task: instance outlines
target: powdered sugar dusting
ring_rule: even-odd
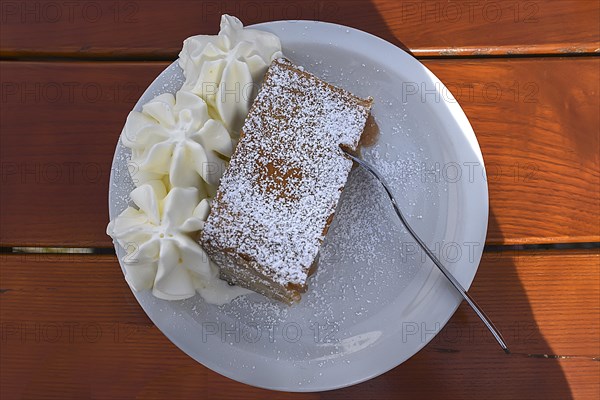
[[[352,164],[338,148],[342,144],[355,149],[369,114],[370,102],[358,98],[345,91],[333,87],[311,75],[300,71],[288,61],[282,59],[273,63],[266,77],[265,82],[245,123],[242,138],[221,183],[219,192],[204,230],[204,240],[221,249],[233,249],[254,261],[262,272],[281,285],[293,284],[305,285],[308,271],[318,252],[331,216],[335,209]]]

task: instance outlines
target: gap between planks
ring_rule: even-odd
[[[60,255],[67,254],[71,255],[75,254],[84,256],[89,255],[116,255],[114,248],[110,247],[69,247],[47,246],[43,247],[29,246],[14,246],[10,247],[0,247],[0,254],[37,254]],[[484,245],[484,252],[522,251],[557,250],[591,250],[600,248],[600,242],[576,242],[578,243],[558,242],[560,243],[536,244],[495,245]]]
[[[55,55],[51,54],[40,54],[34,53],[27,55],[0,52],[0,61],[55,62],[73,61],[102,62],[173,62],[178,58],[166,57],[160,55],[148,54],[136,56],[105,56],[91,55],[87,56],[80,53]],[[542,52],[538,53],[518,53],[520,52],[501,54],[487,53],[483,52],[476,54],[464,54],[450,50],[445,54],[424,54],[407,52],[415,58],[419,60],[463,60],[486,59],[524,59],[547,58],[575,58],[600,57],[600,48],[598,51],[590,52],[569,52],[571,51],[546,53]]]

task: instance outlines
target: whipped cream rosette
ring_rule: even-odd
[[[183,48],[179,55],[179,64],[186,78],[183,89],[193,92],[207,101],[214,117],[221,120],[232,135],[238,135],[257,91],[257,85],[262,79],[272,61],[282,56],[280,40],[276,35],[258,30],[244,28],[239,19],[228,15],[222,15],[220,31],[218,35],[201,35],[190,37],[184,41]]]
[[[129,207],[108,225],[107,232],[129,253],[122,260],[126,273],[126,281],[136,291],[151,289],[155,297],[167,300],[180,300],[195,296],[196,290],[211,303],[221,304],[245,292],[240,288],[233,288],[218,279],[218,268],[211,261],[197,241],[197,235],[202,228],[209,212],[209,204],[207,199],[202,199],[197,188],[173,188],[167,193],[161,181],[151,181],[133,190],[131,194],[131,199],[137,208]]]
[[[202,228],[209,211],[208,199],[201,200],[198,189],[192,188],[173,188],[168,194],[162,182],[154,181],[145,184],[133,190],[131,194],[132,201],[139,208],[129,207],[108,225],[108,233],[128,252],[127,256],[123,259],[126,271],[126,281],[136,290],[152,289],[156,297],[167,299],[184,299],[192,296],[196,293],[192,278],[197,276],[210,280],[212,267],[207,255],[191,236]]]
[[[131,161],[135,167],[132,173],[132,177],[137,187],[151,180],[163,180],[168,186],[204,188],[203,181],[216,187],[226,167],[225,158],[231,157],[233,146],[229,135],[222,123],[209,117],[207,105],[203,99],[189,92],[180,91],[174,96],[169,93],[159,95],[142,107],[142,112],[133,111],[128,116],[121,138],[123,144],[132,149]]]

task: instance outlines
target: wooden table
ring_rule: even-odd
[[[367,398],[530,399],[600,398],[600,389],[599,152],[600,7],[596,0],[563,1],[409,1],[383,0],[361,1],[281,0],[236,2],[232,1],[1,1],[1,249],[1,398],[234,398],[363,399]],[[426,348],[392,371],[360,385],[331,392],[308,394],[288,394],[253,388],[222,377],[192,360],[169,342],[144,314],[124,281],[105,229],[107,222],[107,188],[113,151],[126,115],[151,80],[176,57],[183,39],[193,34],[217,32],[219,17],[224,11],[238,16],[247,24],[278,19],[318,19],[352,26],[382,37],[411,52],[452,89],[472,123],[489,170],[490,216],[486,251],[471,290],[504,333],[515,354],[504,356],[473,314],[463,303],[446,327]],[[40,247],[79,248],[90,254],[39,254]]]

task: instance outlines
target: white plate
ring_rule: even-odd
[[[378,184],[360,170],[353,170],[321,254],[319,269],[301,303],[290,308],[254,294],[234,300],[232,304],[219,307],[204,303],[199,296],[184,301],[172,302],[158,300],[149,293],[134,293],[141,306],[160,330],[184,352],[214,371],[241,382],[265,388],[290,391],[322,391],[352,385],[382,374],[405,361],[430,341],[449,319],[460,303],[459,295],[416,247],[393,213]],[[386,41],[358,30],[328,23],[301,21],[279,21],[254,26],[280,36],[285,56],[326,80],[362,96],[372,96],[375,100],[373,113],[382,133],[378,143],[364,153],[388,178],[415,228],[465,287],[469,287],[477,270],[485,240],[488,215],[488,195],[482,156],[474,133],[463,111],[436,77],[413,57]],[[118,143],[111,178],[109,200],[111,220],[126,207],[132,184],[127,172],[128,150]],[[182,74],[175,62],[153,82],[135,106],[136,111],[153,97],[164,92],[174,92],[182,85]],[[116,245],[118,257],[124,256],[124,250]]]

